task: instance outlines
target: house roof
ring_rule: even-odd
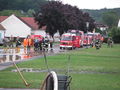
[[[5,29],[0,23],[0,30],[5,30]]]
[[[95,23],[96,27],[104,27],[108,28],[108,26],[100,23]]]
[[[39,28],[39,27],[35,21],[33,17],[20,17],[21,19],[29,25],[35,30],[38,30]]]
[[[0,23],[9,17],[7,16],[0,16]]]
[[[23,22],[33,29],[34,30],[38,30],[39,28],[39,27],[35,21],[33,17],[19,17],[15,16],[18,18]],[[9,17],[10,16],[0,16],[0,23]]]

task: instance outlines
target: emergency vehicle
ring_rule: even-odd
[[[43,37],[40,35],[31,35],[31,38],[34,40],[36,38],[40,39],[38,40],[41,41],[43,40]]]
[[[90,32],[86,35],[90,36],[93,40],[99,40],[103,41],[103,38],[100,33],[92,33]]]
[[[68,30],[68,32],[76,35],[76,36],[80,36],[80,47],[84,46],[83,45],[84,39],[84,32],[80,30]]]
[[[84,45],[93,45],[94,41],[98,40],[103,41],[104,39],[101,35],[100,33],[95,33],[87,32],[89,33],[85,34],[84,39]]]
[[[60,49],[64,49],[68,48],[69,49],[73,49],[77,47],[78,48],[82,47],[83,45],[84,34],[83,31],[75,30],[69,30],[68,33],[63,34],[61,38],[60,45]]]
[[[86,34],[85,33],[84,38],[83,45],[86,46],[94,44],[93,43],[93,41],[92,37]]]

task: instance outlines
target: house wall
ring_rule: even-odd
[[[11,16],[7,18],[7,19],[0,23],[4,26],[4,27],[6,30],[5,36],[7,37],[11,37],[9,36],[13,35],[13,37],[18,37],[16,36],[23,37],[28,37],[26,36],[31,34],[31,28],[27,25],[24,23],[18,18],[14,15],[11,15]]]
[[[107,29],[106,27],[100,27],[100,30],[103,31]]]
[[[3,39],[4,37],[4,33],[5,35],[4,30],[0,30],[0,39]]]

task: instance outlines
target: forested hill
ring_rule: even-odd
[[[49,0],[0,0],[0,16],[8,16],[12,14],[13,13],[17,15],[18,16],[32,16],[32,13],[35,11],[39,10],[40,5],[41,5],[47,2]],[[110,11],[117,13],[119,17],[120,15],[120,8],[111,9],[107,9],[105,8],[103,9],[97,10],[83,9],[81,10],[84,12],[88,12],[93,19],[98,22],[102,22],[102,18],[103,14],[107,12],[112,12]]]
[[[92,18],[96,20],[94,21],[101,22],[102,22],[102,18],[103,14],[109,12],[113,12],[117,13],[120,18],[120,8],[108,9],[104,8],[104,9],[97,10],[83,9],[82,10],[82,11],[87,12],[89,13],[91,17],[94,17]]]
[[[0,11],[3,10],[22,10],[26,12],[27,11],[30,9],[38,10],[36,9],[40,6],[37,6],[44,3],[48,0],[0,0]]]

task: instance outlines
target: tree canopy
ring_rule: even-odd
[[[38,9],[40,10],[34,14],[35,19],[39,26],[39,28],[44,27],[42,26],[47,26],[46,32],[48,32],[52,37],[58,30],[60,34],[61,35],[68,30],[71,29],[81,30],[85,32],[87,31],[86,24],[86,22],[89,22],[89,26],[88,31],[92,31],[93,29],[94,27],[95,29],[94,21],[89,15],[88,13],[84,13],[79,9],[76,7],[74,7],[70,5],[66,4],[62,4],[62,2],[56,1],[49,1],[49,2],[41,6],[42,7]]]
[[[111,27],[116,26],[117,26],[119,18],[119,16],[116,12],[110,11],[112,12],[107,12],[103,14],[102,18],[103,22],[111,28]]]
[[[110,32],[108,32],[110,37],[112,37],[114,42],[116,43],[120,43],[120,26],[119,28],[117,27],[113,27],[108,31]]]
[[[5,10],[9,10],[7,9],[12,10],[22,10],[26,12],[27,11],[30,9],[38,10],[36,9],[40,7],[38,6],[41,5],[45,3],[46,3],[47,0],[0,0],[0,11]]]

